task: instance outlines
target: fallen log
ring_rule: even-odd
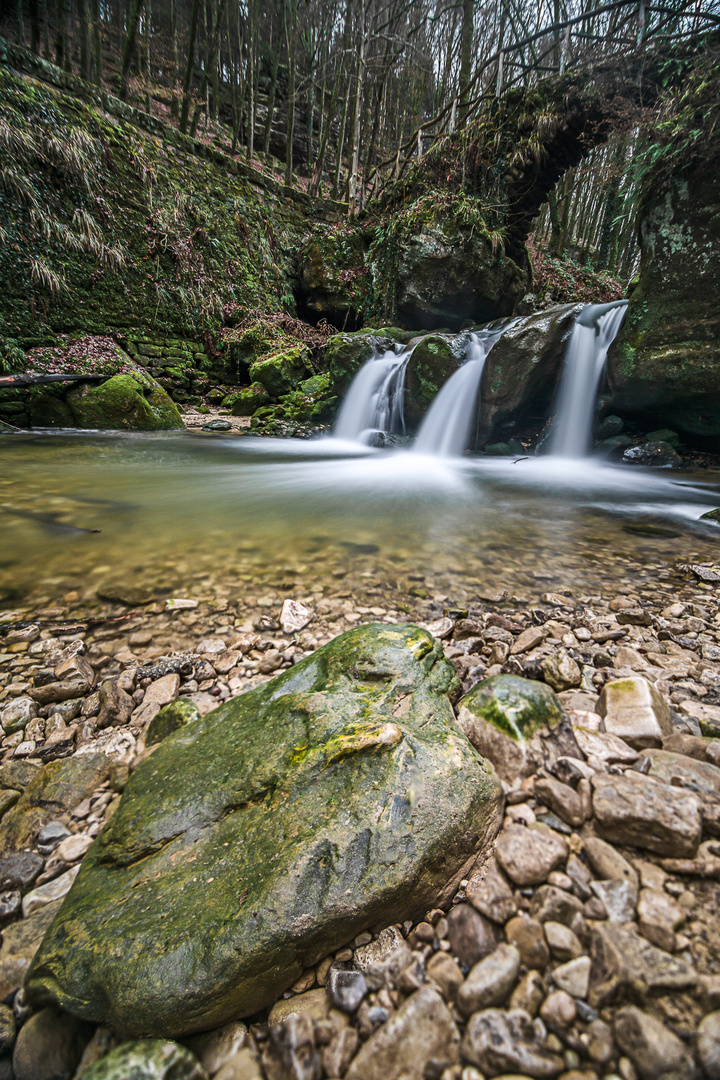
[[[19,387],[40,384],[69,381],[104,381],[112,376],[107,375],[87,374],[43,374],[22,373],[17,375],[0,377],[0,387]]]

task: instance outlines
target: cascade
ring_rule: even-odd
[[[336,438],[350,441],[367,442],[373,430],[401,434],[405,432],[404,415],[405,371],[412,350],[397,352],[390,350],[383,353],[377,353],[357,372],[344,398],[332,432]]]
[[[610,304],[585,306],[578,316],[567,347],[557,400],[557,405],[551,428],[549,446],[552,455],[571,459],[587,456],[591,443],[594,407],[609,348],[619,331],[626,313],[627,301],[622,300]]]
[[[418,453],[434,456],[446,457],[459,456],[466,450],[470,441],[472,423],[478,411],[480,386],[486,358],[493,345],[506,330],[517,323],[517,319],[506,319],[483,328],[471,334],[466,360],[442,387],[433,402],[419,429],[414,449]]]

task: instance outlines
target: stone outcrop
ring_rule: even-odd
[[[498,778],[455,726],[449,699],[458,681],[438,642],[420,628],[370,625],[345,633],[271,683],[238,698],[168,736],[132,776],[114,816],[90,852],[33,965],[26,987],[30,1000],[53,1000],[85,1019],[110,1022],[129,1034],[185,1034],[259,1011],[299,977],[303,970],[368,927],[424,912],[443,895],[452,896],[462,875],[498,828]]]
[[[523,318],[497,341],[489,353],[484,369],[481,390],[482,407],[478,435],[479,446],[500,436],[504,424],[511,422],[516,427],[533,420],[538,425],[548,414],[561,372],[565,349],[581,305],[574,304],[557,306]]]
[[[624,328],[609,357],[608,374],[615,409],[646,414],[650,423],[659,420],[663,425],[694,436],[717,436],[720,432],[720,183],[717,172],[699,164],[695,169],[675,176],[670,182],[646,194],[640,217],[641,265],[639,285],[631,295]]]

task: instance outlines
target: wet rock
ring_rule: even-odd
[[[522,978],[512,993],[510,1000],[510,1010],[520,1009],[532,1016],[536,1015],[546,994],[546,989],[543,979],[537,971],[530,970]]]
[[[92,688],[92,678],[86,679],[75,678],[55,681],[42,686],[36,686],[31,689],[30,693],[38,705],[42,706],[54,703],[64,702],[68,700],[82,697],[89,693]]]
[[[469,1019],[462,1045],[462,1053],[486,1075],[517,1074],[542,1079],[557,1076],[564,1068],[563,1058],[549,1051],[538,1041],[529,1015],[521,1010],[504,1010],[492,1008],[475,1014]]]
[[[634,918],[637,899],[637,886],[626,880],[601,880],[592,882],[590,886],[595,895],[601,902],[608,919],[612,922],[626,923]]]
[[[280,616],[280,623],[282,628],[285,633],[294,633],[302,629],[309,624],[313,617],[313,612],[309,609],[297,601],[286,599],[283,604]]]
[[[552,980],[557,988],[564,991],[573,997],[583,999],[588,995],[591,966],[591,959],[587,956],[580,956],[555,968],[552,973]]]
[[[468,899],[475,909],[495,923],[504,924],[517,913],[517,902],[511,889],[498,867],[494,855],[479,869],[472,872],[465,891]]]
[[[0,893],[0,928],[8,922],[12,920],[21,910],[21,893],[17,890],[7,890]]]
[[[131,696],[120,687],[115,679],[104,681],[99,690],[99,698],[100,710],[97,721],[97,726],[102,729],[107,727],[124,725],[129,719],[133,710],[133,702]]]
[[[577,1013],[576,1005],[572,997],[565,991],[559,989],[548,995],[540,1010],[540,1017],[551,1030],[559,1028],[563,1029],[569,1027],[575,1020]]]
[[[661,468],[681,467],[683,463],[681,458],[670,444],[660,441],[647,441],[640,445],[626,449],[623,454],[623,462]]]
[[[644,199],[639,221],[641,252],[640,283],[631,296],[624,328],[609,356],[608,378],[617,408],[656,416],[663,427],[706,437],[719,434],[720,382],[718,375],[718,285],[720,265],[716,243],[716,225],[720,193],[717,177],[699,157],[690,168],[671,175],[666,182],[654,183]]]
[[[440,389],[460,366],[464,359],[468,339],[445,334],[431,334],[421,338],[414,347],[406,365],[405,384],[405,418],[411,432],[417,428]]]
[[[604,719],[605,731],[622,739],[636,749],[661,746],[663,738],[672,734],[672,722],[669,708],[663,697],[650,682],[640,677],[614,680],[605,684],[597,704],[597,711]]]
[[[447,935],[453,952],[468,968],[490,954],[496,947],[500,939],[498,930],[494,923],[485,917],[468,904],[458,904],[451,909],[448,918],[448,930]]]
[[[66,401],[70,408],[75,427],[108,430],[166,430],[184,427],[180,414],[175,404],[159,383],[125,355],[123,364],[133,370],[119,374],[99,384],[85,383],[77,384],[66,396]]]
[[[69,890],[80,867],[76,866],[26,894],[22,902],[23,916],[28,916],[65,896]]]
[[[247,1026],[239,1021],[233,1021],[220,1028],[192,1037],[186,1041],[186,1046],[198,1059],[209,1076],[213,1076],[240,1051],[244,1044],[247,1034]]]
[[[573,931],[562,923],[547,920],[544,925],[545,934],[547,942],[554,957],[562,962],[577,958],[582,954],[583,950],[579,940]]]
[[[450,1067],[457,1061],[459,1033],[450,1013],[440,994],[433,987],[424,986],[408,997],[395,1014],[367,1040],[351,1063],[346,1074],[346,1080],[386,1080],[390,1077],[402,1077],[408,1080],[423,1080],[427,1064],[433,1059]]]
[[[645,938],[664,950],[671,952],[675,950],[675,931],[679,929],[685,920],[685,912],[680,906],[667,892],[646,888],[640,892],[637,908],[638,925],[640,932]]]
[[[356,1011],[367,994],[369,988],[362,971],[342,969],[333,965],[330,969],[326,983],[326,991],[332,1005],[343,1012],[352,1013]]]
[[[623,880],[628,881],[637,893],[638,885],[638,874],[634,867],[611,845],[596,837],[588,837],[585,842],[585,854],[588,862],[597,878],[616,881]]]
[[[568,847],[563,838],[553,831],[542,826],[528,827],[513,825],[502,830],[496,845],[496,858],[501,868],[516,885],[523,886],[543,884],[548,874],[562,864],[568,856]]]
[[[16,1038],[16,1024],[13,1011],[9,1006],[2,1004],[0,1007],[0,1053],[4,1053],[12,1049]]]
[[[21,1029],[16,1041],[13,1056],[13,1069],[16,1080],[71,1080],[80,1061],[83,1050],[92,1033],[91,1026],[56,1008],[46,1008],[31,1016]]]
[[[526,967],[544,970],[551,958],[542,923],[536,919],[518,916],[509,920],[505,927],[505,933],[508,941],[516,947],[519,952],[522,962]]]
[[[365,946],[359,947],[355,952],[354,961],[356,966],[374,988],[382,986],[388,977],[395,977],[411,962],[412,956],[410,948],[397,927],[389,927],[382,931],[376,940]]]
[[[30,697],[20,696],[10,703],[5,705],[0,715],[0,725],[7,736],[25,728],[30,721],[37,716],[37,705]]]
[[[18,802],[4,817],[0,843],[3,851],[7,852],[34,845],[41,829],[49,822],[71,812],[108,777],[110,765],[104,754],[88,753],[48,763],[38,770],[34,770],[32,777]]]
[[[720,1080],[720,1012],[716,1011],[704,1017],[697,1029],[696,1042],[697,1056],[705,1077],[709,1080]]]
[[[201,713],[196,703],[185,697],[181,697],[161,708],[151,720],[145,734],[145,746],[149,747],[158,744],[175,731],[201,718]]]
[[[232,425],[229,420],[215,419],[202,426],[202,430],[211,432],[215,431],[224,432],[232,429]]]
[[[479,435],[480,445],[497,438],[504,423],[510,419],[519,424],[530,413],[536,417],[550,408],[560,372],[567,342],[573,328],[579,305],[561,305],[534,314],[506,332],[493,347],[485,363],[482,390],[483,407]]]
[[[313,1025],[311,1018],[306,1015],[292,1015],[282,1023],[271,1027],[269,1043],[263,1056],[266,1075],[269,1080],[317,1080],[320,1070],[319,1058],[315,1047]]]
[[[426,970],[428,979],[438,988],[447,1002],[455,1001],[459,987],[463,984],[464,978],[461,970],[453,958],[447,953],[439,951],[429,959]]]
[[[12,854],[0,860],[0,890],[6,890],[19,889],[23,891],[29,888],[38,876],[43,866],[43,859],[35,853],[28,851],[24,851]]]
[[[61,901],[56,901],[29,917],[4,927],[0,952],[0,1001],[10,993],[18,989],[22,984],[31,961],[45,933],[60,905]],[[15,892],[18,907],[20,906],[20,894]]]
[[[326,1019],[330,1010],[330,1003],[325,988],[309,990],[296,994],[290,998],[278,1000],[272,1008],[268,1016],[268,1023],[270,1027],[284,1023],[290,1016],[307,1014],[312,1020],[322,1020]]]
[[[94,1064],[83,1075],[83,1080],[155,1080],[207,1080],[207,1075],[196,1058],[190,1051],[174,1042],[158,1039],[145,1039],[138,1041],[124,1042]]]
[[[691,1080],[695,1073],[692,1055],[680,1039],[656,1018],[636,1007],[630,1006],[620,1009],[615,1015],[613,1028],[615,1039],[622,1052],[629,1057],[642,1080],[654,1080],[661,1077],[671,1077],[675,1080]]]
[[[720,768],[715,765],[666,750],[651,750],[641,753],[638,765],[647,775],[656,777],[665,784],[712,796],[720,796]]]
[[[517,676],[503,674],[490,677],[477,685],[461,700],[458,710],[458,724],[481,755],[492,761],[500,777],[511,783],[516,777],[531,775],[536,763],[529,741],[535,732],[544,726],[553,726],[562,720],[562,708],[554,693],[540,682],[524,679]]]
[[[499,783],[455,726],[449,697],[457,681],[439,643],[420,628],[371,624],[345,633],[274,680],[236,698],[164,741],[132,774],[114,814],[87,856],[27,980],[28,995],[51,996],[86,1018],[114,1023],[128,1032],[181,1034],[253,1013],[271,1002],[309,967],[367,927],[420,914],[455,892],[469,862],[493,835],[498,823]],[[192,968],[193,996],[186,994]]]
[[[541,659],[540,667],[545,681],[557,692],[563,691],[580,686],[582,679],[581,669],[568,653],[561,651]]]
[[[534,787],[535,796],[555,813],[565,823],[575,828],[580,827],[589,815],[587,806],[579,793],[570,786],[548,777],[544,777],[536,780]]]
[[[510,994],[518,978],[521,962],[520,950],[512,944],[500,944],[492,954],[474,966],[458,991],[457,998],[458,1007],[465,1017],[485,1008],[503,1003]]]
[[[331,1077],[339,1077],[344,1075],[351,1060],[359,1046],[359,1037],[357,1031],[352,1028],[344,1028],[335,1035],[327,1047],[323,1050],[322,1061],[326,1076]]]
[[[701,836],[700,803],[696,796],[650,779],[636,773],[626,773],[620,776],[606,774],[593,776],[593,810],[597,828],[603,837],[612,842],[637,847],[670,857],[692,857],[697,849]]]
[[[169,673],[155,680],[147,687],[142,703],[133,714],[133,721],[140,727],[146,726],[159,712],[163,706],[172,702],[178,697],[180,682],[180,675],[176,673]]]
[[[659,949],[632,931],[612,923],[597,923],[592,931],[591,944],[592,969],[589,1002],[595,1008],[612,1001],[620,1000],[624,997],[642,995],[659,991],[675,991],[694,987],[697,982],[696,972],[688,963]]]

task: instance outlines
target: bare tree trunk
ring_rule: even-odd
[[[197,31],[201,0],[193,0],[189,36],[188,49],[183,89],[183,94],[180,123],[180,131],[185,133],[187,129],[190,103],[190,92],[192,84],[195,54]],[[143,0],[135,0],[137,4]]]
[[[280,55],[280,40],[272,48],[272,64],[270,84],[267,107],[267,114],[263,137],[263,152],[268,155],[269,152],[275,106],[275,102],[278,74]],[[278,7],[278,17],[283,19],[283,0],[280,0]]]
[[[474,33],[474,6],[475,0],[462,0],[462,12],[460,58],[459,93],[458,127],[463,127],[467,118],[469,92],[467,88],[471,75],[473,58],[472,53]]]
[[[129,17],[122,58],[120,98],[126,100],[127,93],[129,71],[135,46],[140,15],[145,0],[132,0],[132,8]],[[81,4],[85,4],[86,0],[81,0]]]
[[[94,81],[98,86],[102,86],[102,30],[101,21],[100,0],[92,0],[92,24]]]
[[[66,0],[57,0],[56,7],[56,27],[55,50],[55,62],[57,66],[63,67],[65,63],[66,53]]]
[[[293,144],[295,120],[296,53],[297,45],[297,0],[288,0],[286,8],[287,15],[286,22],[286,37],[288,60],[288,100],[286,138],[286,155],[285,182],[288,186],[292,183],[293,163]]]
[[[360,137],[361,108],[365,79],[365,62],[367,51],[367,11],[365,0],[361,0],[360,5],[359,48],[354,100],[352,145],[348,195],[349,203],[349,216],[353,216],[355,212],[355,203],[357,191]]]

